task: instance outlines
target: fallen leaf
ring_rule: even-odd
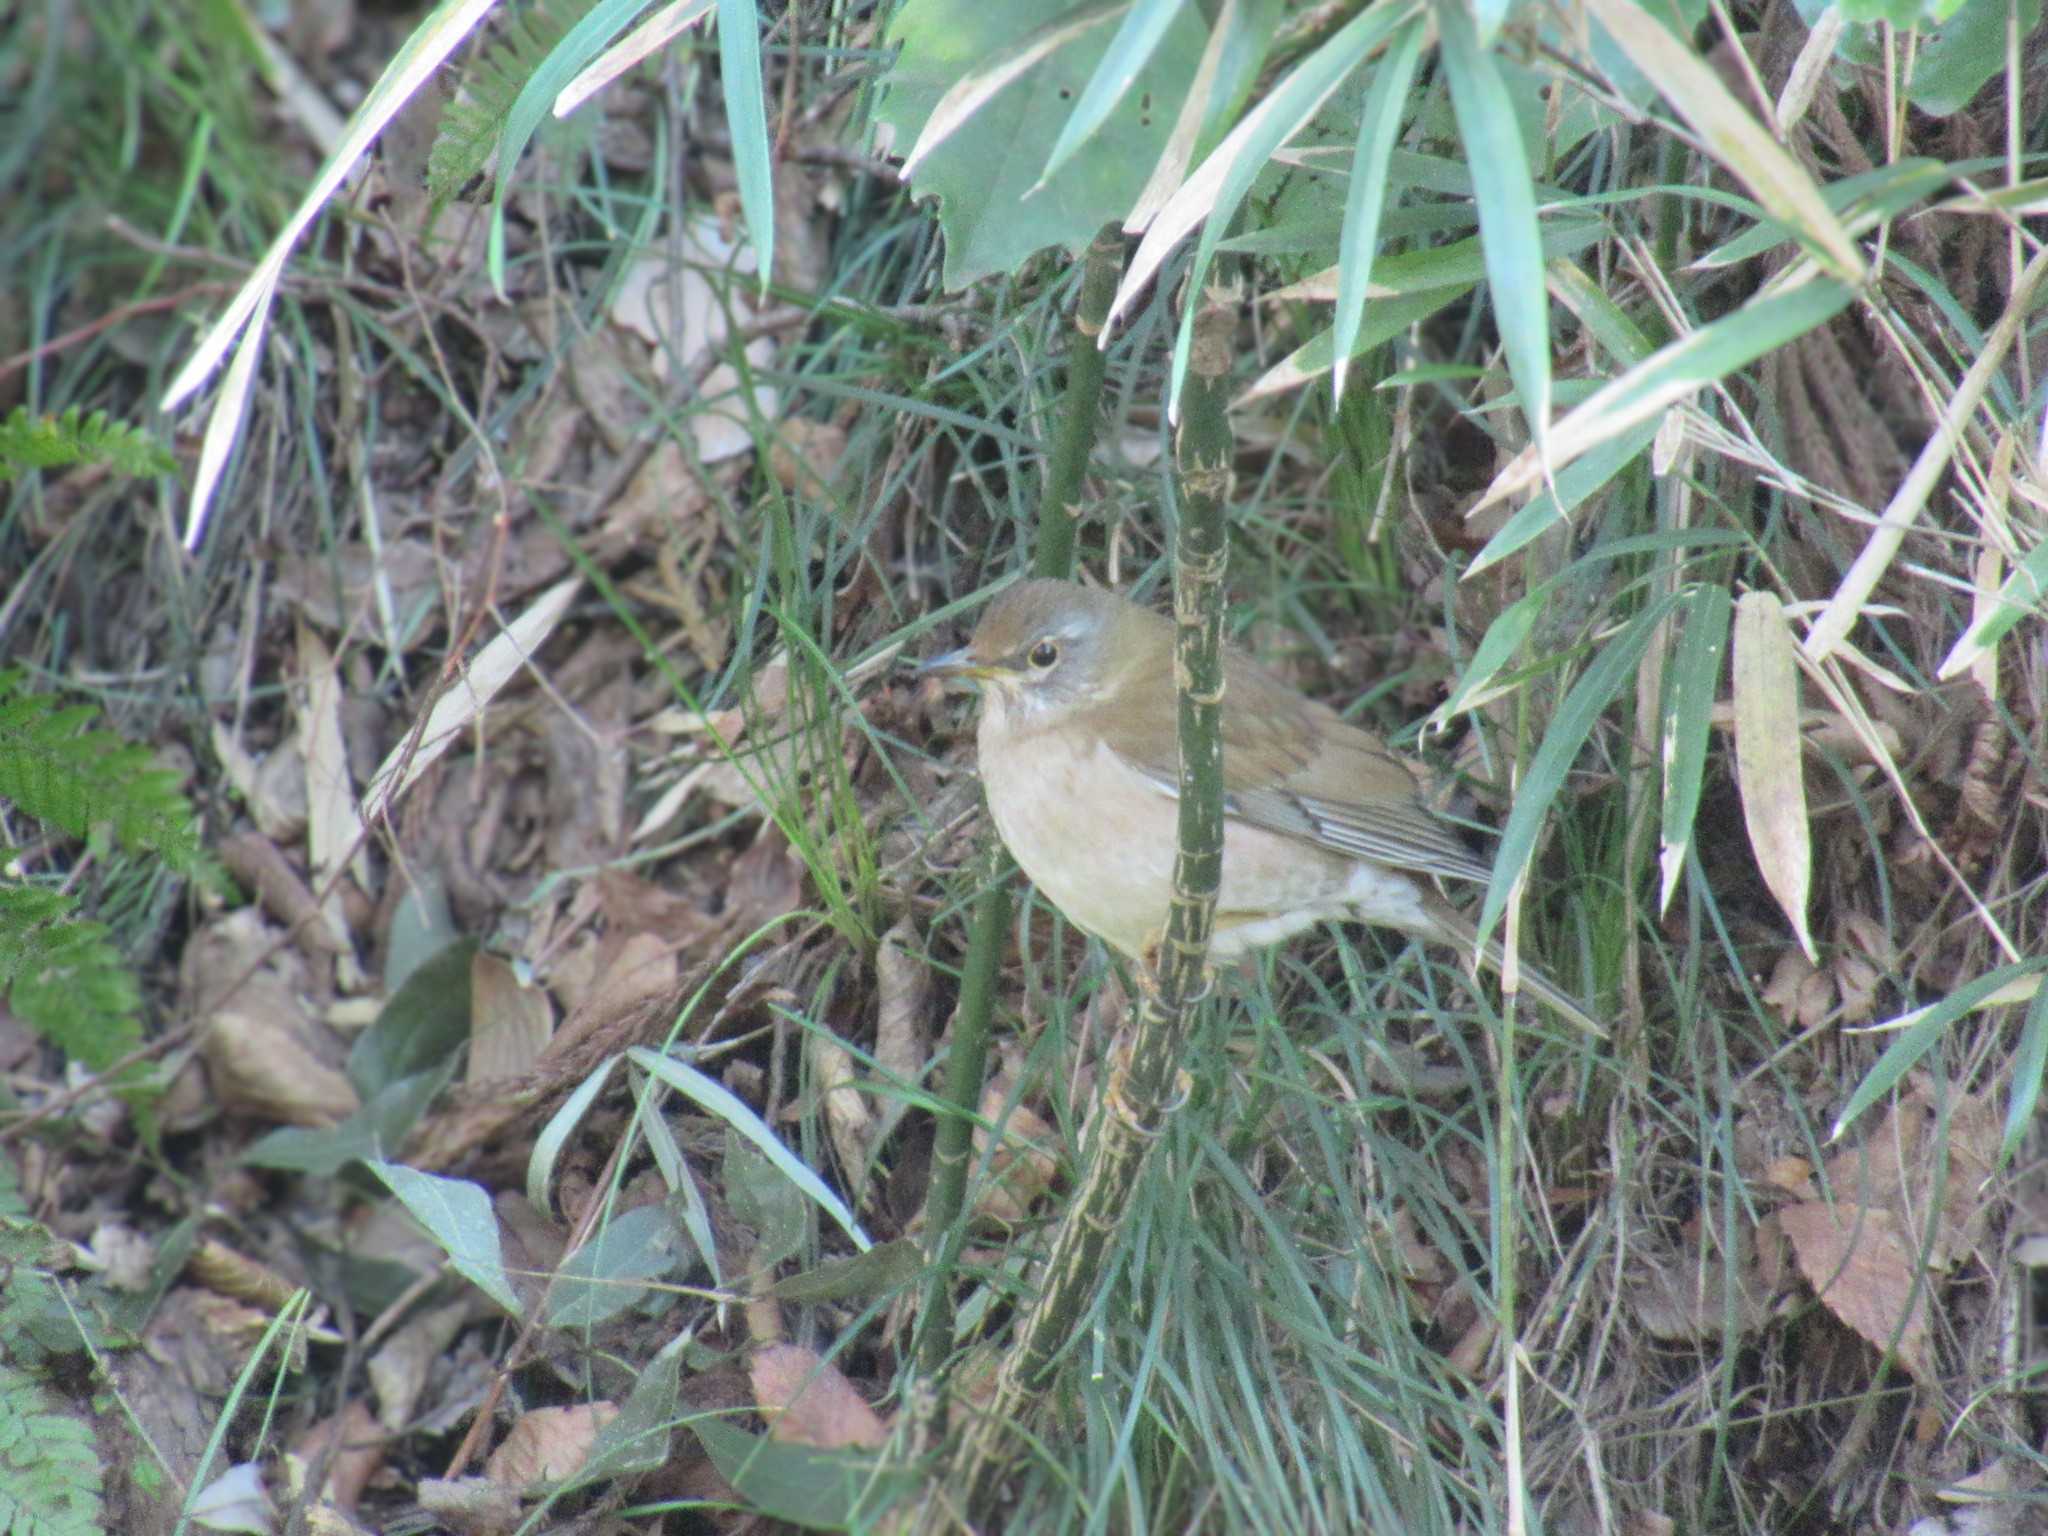
[[[879,1446],[888,1438],[888,1427],[835,1366],[805,1347],[779,1343],[756,1349],[749,1365],[756,1403],[768,1424],[770,1436],[776,1440],[823,1449]]]
[[[1752,849],[1767,885],[1787,916],[1808,960],[1817,964],[1817,952],[1808,924],[1811,842],[1801,755],[1796,646],[1776,595],[1755,590],[1739,598],[1734,619],[1733,670],[1737,781]]]
[[[521,1490],[571,1477],[585,1465],[598,1432],[619,1415],[619,1408],[608,1400],[571,1406],[535,1409],[520,1415],[485,1465],[485,1477]]]
[[[1934,1384],[1930,1348],[1930,1286],[1917,1261],[1917,1246],[1903,1236],[1889,1211],[1815,1201],[1786,1206],[1771,1216],[1790,1241],[1801,1273],[1836,1317],[1879,1350],[1895,1350],[1899,1363],[1922,1385]]]

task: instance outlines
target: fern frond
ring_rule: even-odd
[[[91,1428],[80,1419],[61,1411],[32,1375],[0,1363],[0,1454],[0,1508],[10,1512],[6,1530],[45,1536],[95,1536],[103,1530],[101,1494],[104,1469],[95,1450]]]
[[[460,95],[446,104],[428,160],[427,183],[429,194],[438,204],[456,196],[493,160],[510,108],[544,59],[597,1],[593,0],[537,0],[506,20],[498,36],[475,55]]]
[[[84,839],[98,826],[108,826],[122,847],[156,854],[179,873],[206,880],[219,879],[200,845],[196,820],[172,773],[154,766],[149,752],[104,730],[81,730],[95,715],[89,707],[64,707],[53,696],[21,692],[22,672],[0,670],[0,798],[76,838]]]
[[[140,994],[135,978],[104,924],[75,917],[71,897],[33,887],[0,882],[0,984],[14,1013],[38,1033],[94,1072],[105,1070],[141,1045]]]
[[[148,476],[175,473],[178,464],[173,456],[151,435],[139,428],[111,419],[103,409],[84,416],[76,406],[59,416],[37,415],[20,406],[0,421],[0,483],[24,470],[61,467],[83,462],[103,463],[128,476]]]

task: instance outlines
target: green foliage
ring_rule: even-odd
[[[53,696],[22,692],[23,675],[18,669],[0,672],[0,795],[23,812],[51,824],[72,837],[85,839],[104,826],[126,850],[156,854],[182,875],[205,877],[209,868],[192,811],[179,790],[176,774],[155,767],[149,749],[128,743],[109,731],[82,729],[94,716],[90,706],[65,707]]]
[[[93,1071],[103,1071],[141,1044],[140,995],[133,976],[104,923],[77,918],[74,898],[56,891],[0,882],[0,987],[8,990],[10,1006],[29,1025]]]
[[[76,406],[58,416],[33,414],[19,406],[0,422],[0,483],[25,469],[57,468],[82,463],[105,464],[126,475],[147,476],[175,473],[177,461],[154,437],[140,429],[111,419],[103,409],[86,415]]]
[[[593,6],[596,0],[537,0],[515,13],[509,7],[499,13],[507,19],[495,41],[478,52],[463,83],[463,95],[447,104],[428,158],[427,189],[436,202],[455,198],[492,160],[512,106],[540,64]]]
[[[0,1364],[0,1529],[23,1536],[61,1536],[100,1532],[102,1468],[88,1426],[75,1417],[56,1411],[41,1387],[29,1375]]]
[[[914,169],[911,180],[919,196],[936,196],[945,242],[945,285],[956,289],[990,274],[1012,271],[1034,252],[1055,243],[1078,255],[1104,224],[1125,215],[1161,154],[1201,64],[1206,32],[1195,12],[1183,9],[1164,26],[1100,125],[1047,176],[1048,161],[1082,94],[1113,47],[1125,41],[1111,10],[1100,10],[1091,24],[1059,3],[991,7],[973,0],[908,0],[891,21],[891,37],[903,44],[877,111],[896,131],[898,152],[908,152],[950,89],[977,74],[992,81],[1008,61],[1058,37],[1050,52],[1019,78],[1003,84],[985,106]],[[1257,53],[1249,47],[1226,55],[1235,76],[1214,94],[1220,106],[1249,76]]]
[[[66,707],[54,696],[22,692],[22,673],[0,671],[0,800],[75,839],[110,838],[124,850],[157,856],[177,872],[217,884],[220,874],[201,848],[194,816],[170,772],[154,767],[149,751],[106,731],[86,728],[94,712],[87,706]],[[80,918],[72,895],[27,884],[16,875],[0,879],[0,985],[23,1020],[93,1070],[103,1070],[140,1043],[140,997],[135,981],[105,925]]]

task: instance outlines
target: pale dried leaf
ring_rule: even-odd
[[[530,1069],[553,1034],[554,1008],[546,989],[522,983],[511,963],[481,950],[471,959],[472,1019],[466,1081],[471,1085],[494,1079],[521,1076]]]
[[[341,721],[342,683],[332,654],[310,627],[301,622],[297,631],[297,688],[294,692],[299,721],[298,740],[304,755],[308,817],[308,855],[315,883],[324,882],[346,862],[360,889],[372,890],[362,844],[362,823],[357,814]],[[327,904],[328,919],[336,941],[346,942],[347,929],[336,895]]]
[[[585,1465],[598,1431],[618,1416],[619,1408],[608,1400],[570,1406],[535,1409],[519,1416],[485,1466],[485,1477],[502,1484],[522,1489],[571,1477]]]
[[[484,1476],[455,1479],[421,1478],[415,1492],[422,1509],[460,1536],[508,1536],[522,1524],[521,1501],[517,1490]]]
[[[1733,691],[1736,727],[1737,779],[1751,845],[1766,883],[1787,916],[1808,960],[1817,963],[1817,951],[1807,922],[1812,848],[1800,751],[1797,663],[1794,644],[1776,595],[1761,591],[1746,593],[1737,603],[1733,649]]]
[[[809,1349],[789,1344],[771,1344],[755,1351],[749,1366],[757,1407],[768,1422],[770,1435],[777,1440],[824,1449],[880,1446],[888,1436],[888,1427],[835,1366]]]
[[[476,722],[491,699],[527,662],[566,613],[581,584],[581,577],[571,577],[548,589],[479,652],[471,664],[451,682],[435,702],[413,751],[413,733],[409,730],[381,764],[364,793],[362,819],[371,823],[382,817],[395,797],[409,787],[446,749]]]
[[[864,1203],[869,1187],[867,1177],[876,1119],[857,1074],[853,1055],[841,1042],[820,1030],[807,1035],[806,1051],[831,1140],[848,1188],[856,1204]]]
[[[1891,1213],[1844,1203],[1802,1202],[1776,1212],[1774,1218],[1791,1243],[1800,1271],[1826,1306],[1844,1323],[1879,1350],[1894,1349],[1901,1365],[1917,1380],[1928,1385],[1933,1379],[1929,1331],[1930,1289],[1915,1260],[1915,1246],[1905,1239]]]
[[[389,1433],[399,1436],[411,1426],[432,1370],[439,1365],[469,1319],[469,1304],[465,1301],[418,1313],[396,1329],[368,1360],[365,1370],[378,1402],[377,1420]]]

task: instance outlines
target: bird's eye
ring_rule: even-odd
[[[1042,639],[1031,648],[1027,659],[1033,668],[1041,671],[1050,669],[1057,663],[1060,653],[1058,644],[1050,639]]]

